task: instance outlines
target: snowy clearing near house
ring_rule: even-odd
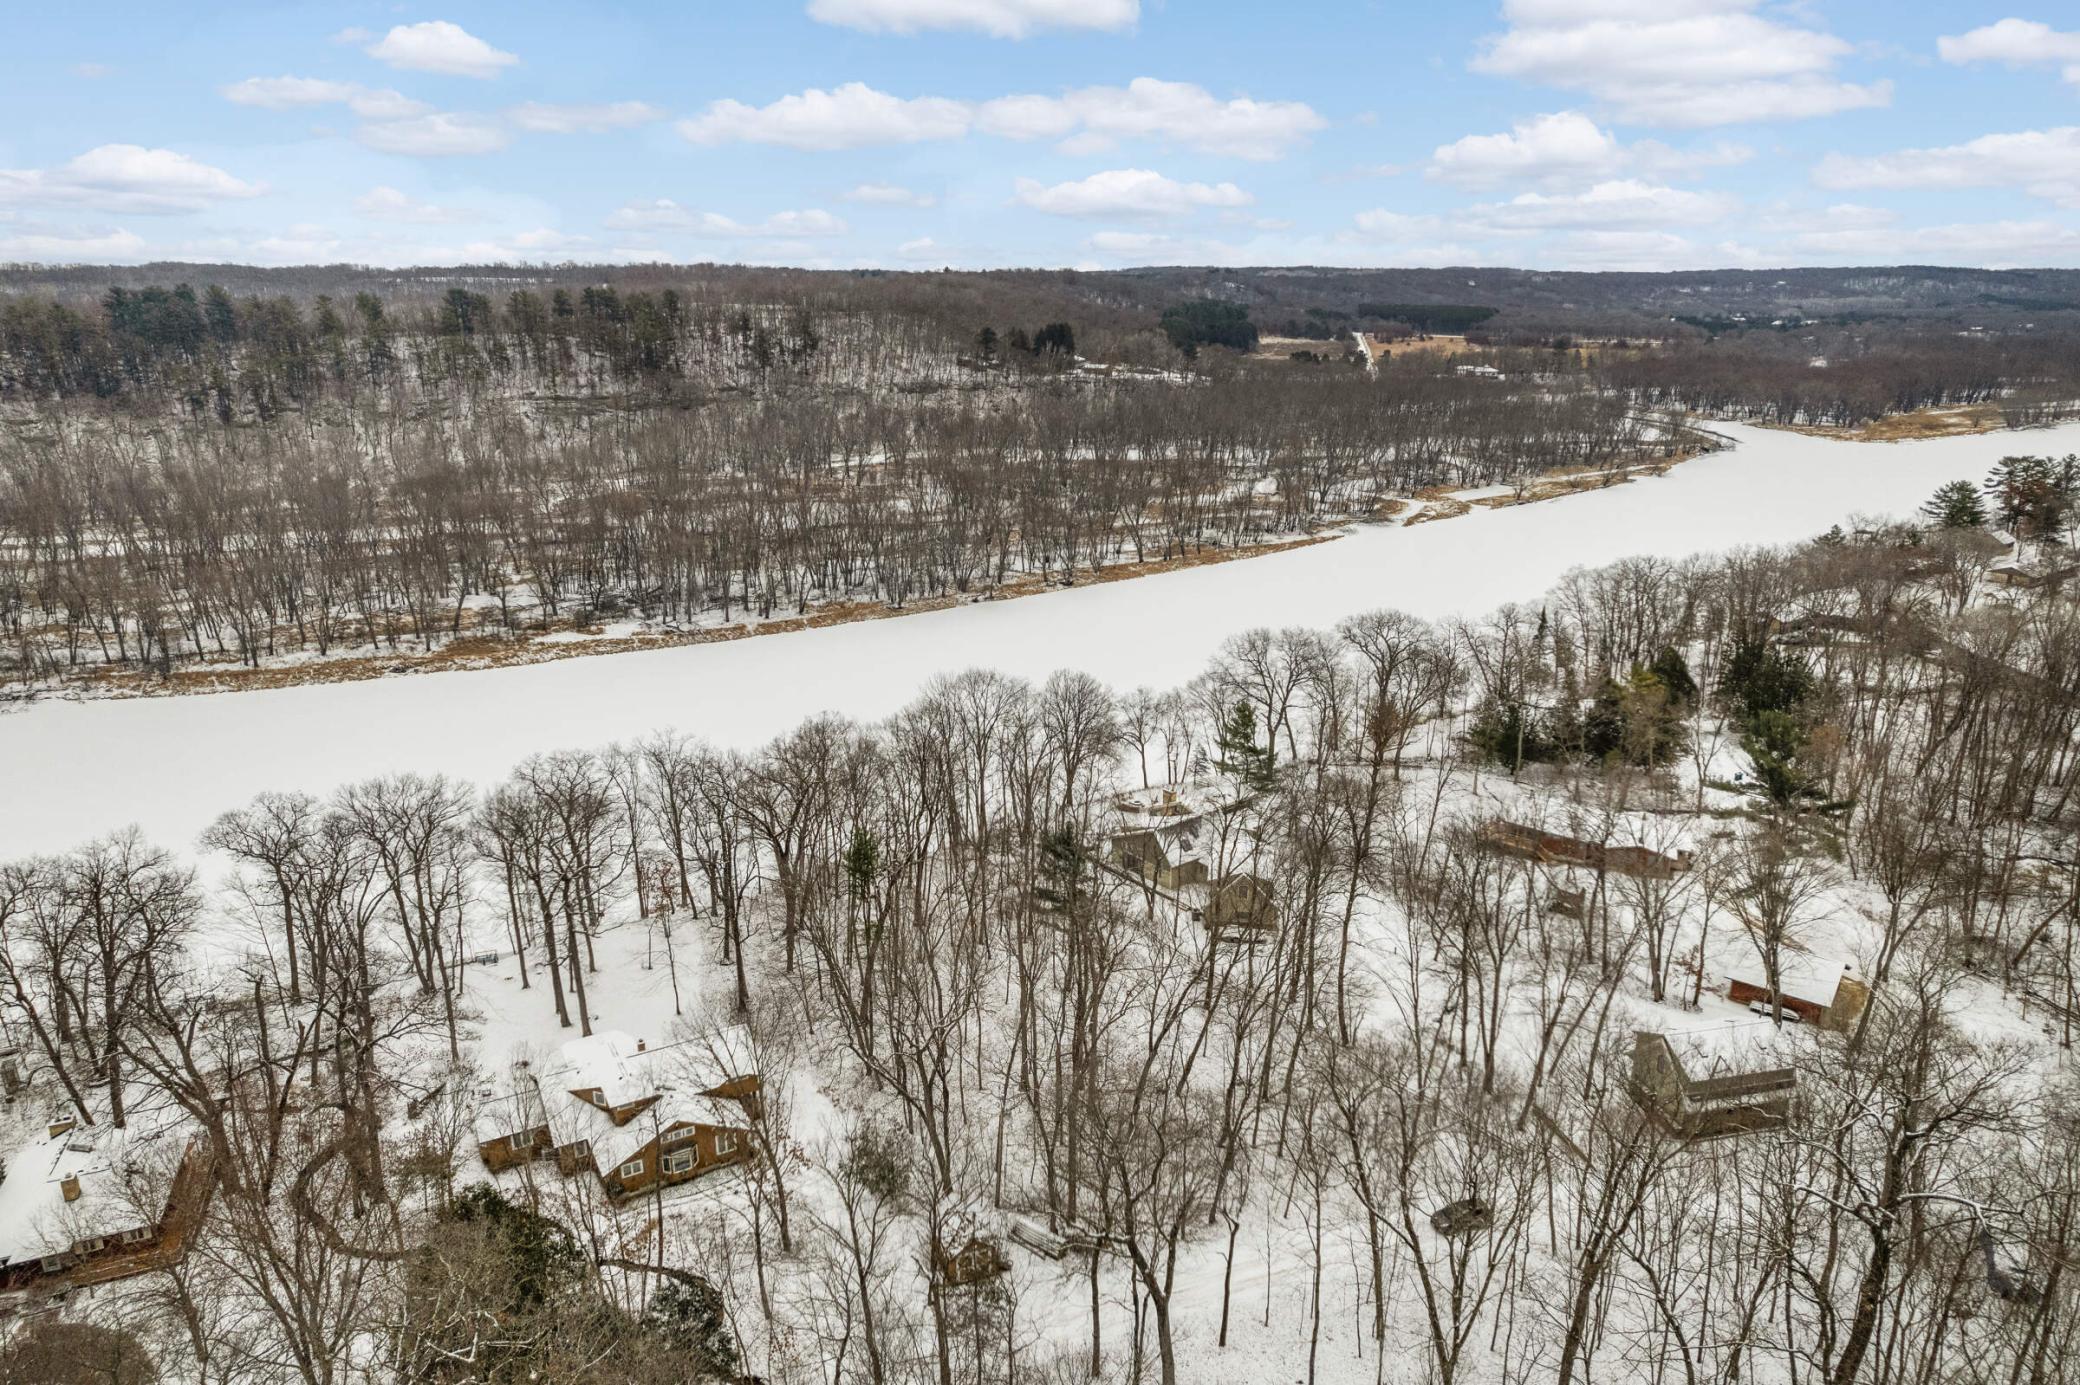
[[[1484,612],[1508,601],[1534,599],[1567,570],[1636,555],[1679,556],[1806,538],[1852,516],[1908,513],[1944,480],[1978,478],[2002,455],[2080,451],[2080,423],[2051,429],[1882,444],[1855,443],[1735,425],[1717,425],[1736,445],[1655,478],[1540,504],[1486,511],[1412,528],[1367,527],[1337,541],[1285,553],[1025,599],[723,643],[510,668],[215,695],[33,705],[0,719],[0,836],[8,856],[58,849],[133,822],[157,842],[185,850],[216,815],[266,789],[323,792],[348,780],[407,770],[489,782],[535,751],[600,745],[670,727],[721,745],[754,746],[822,711],[869,720],[897,710],[934,675],[980,665],[1030,679],[1073,666],[1118,688],[1174,686],[1197,674],[1223,639],[1265,624],[1323,627],[1355,612],[1391,607],[1429,618]]]

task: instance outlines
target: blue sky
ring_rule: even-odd
[[[2080,265],[2080,15],[2064,0],[2021,11],[1915,0],[1431,0],[713,0],[604,4],[185,3],[17,4],[0,57],[0,260],[442,263],[464,260],[719,260],[833,266],[1119,266],[1147,263],[1482,264],[1637,269],[1840,263]]]

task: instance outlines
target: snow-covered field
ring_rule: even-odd
[[[1944,480],[1979,477],[2004,454],[2080,451],[2080,423],[2052,430],[1864,445],[1728,425],[1736,446],[1657,478],[1531,506],[1506,508],[1408,528],[1368,528],[1336,541],[1275,555],[1013,601],[731,642],[501,669],[202,696],[37,704],[0,718],[0,858],[62,848],[134,821],[159,843],[185,848],[214,816],[265,789],[321,791],[361,777],[410,770],[491,782],[531,752],[634,738],[667,726],[721,744],[753,746],[821,711],[871,719],[898,709],[933,675],[979,665],[1037,679],[1062,666],[1081,668],[1117,688],[1170,686],[1192,678],[1226,637],[1259,625],[1325,626],[1358,611],[1392,606],[1428,617],[1481,613],[1510,600],[1534,599],[1568,569],[1646,554],[1672,557],[1805,538],[1853,515],[1906,514]]]

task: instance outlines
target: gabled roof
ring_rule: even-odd
[[[479,1104],[476,1123],[480,1143],[548,1124],[555,1146],[589,1141],[599,1167],[610,1170],[666,1128],[681,1121],[729,1125],[744,1120],[743,1108],[732,1101],[715,1101],[704,1094],[742,1075],[716,1059],[714,1050],[750,1052],[739,1030],[728,1031],[716,1045],[696,1039],[652,1047],[623,1031],[603,1030],[561,1045],[561,1063],[516,1083],[516,1093]],[[619,1126],[609,1112],[654,1103]],[[577,1094],[600,1092],[598,1105]]]
[[[184,1123],[179,1109],[169,1104],[128,1112],[126,1128],[80,1125],[53,1137],[42,1124],[5,1156],[5,1177],[0,1179],[0,1264],[17,1264],[70,1250],[80,1239],[113,1235],[158,1224],[167,1190],[151,1174],[161,1162],[169,1172],[182,1154]],[[77,1179],[78,1197],[66,1200],[66,1181]]]
[[[550,1116],[541,1092],[525,1069],[515,1069],[513,1089],[507,1093],[481,1097],[473,1114],[473,1126],[475,1139],[481,1144],[528,1132],[550,1124]]]
[[[1812,954],[1785,951],[1779,961],[1778,988],[1783,996],[1826,1008],[1833,1004],[1844,978],[1860,979],[1859,971],[1852,961],[1819,957]],[[1763,989],[1768,989],[1767,971],[1759,954],[1749,948],[1726,972],[1728,979]]]
[[[1767,1019],[1744,1019],[1706,1023],[1659,1031],[1687,1081],[1694,1083],[1786,1070],[1792,1066],[1795,1042],[1784,1029]]]

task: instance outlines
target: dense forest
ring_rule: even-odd
[[[1456,326],[1479,345],[1482,368],[1416,351],[1366,363],[1352,348],[1254,353],[1262,330],[1237,294],[1188,296],[1146,315],[1125,299],[1098,306],[1078,276],[834,276],[625,273],[623,282],[564,283],[547,271],[506,284],[461,273],[385,297],[371,289],[238,296],[220,285],[110,283],[96,295],[16,293],[0,303],[0,681],[27,686],[93,674],[387,650],[626,618],[671,631],[857,601],[891,604],[989,593],[1010,580],[1073,581],[1118,562],[1160,562],[1382,515],[1424,487],[1482,486],[1555,472],[1614,475],[1694,449],[1685,416],[1844,427],[1920,407],[1985,407],[2009,427],[2063,417],[2080,395],[2080,333],[2037,328],[1967,333],[1906,320],[1878,329],[1837,324],[1595,342],[1507,329],[1509,314],[1466,303],[1362,299],[1306,319],[1393,342]]]

